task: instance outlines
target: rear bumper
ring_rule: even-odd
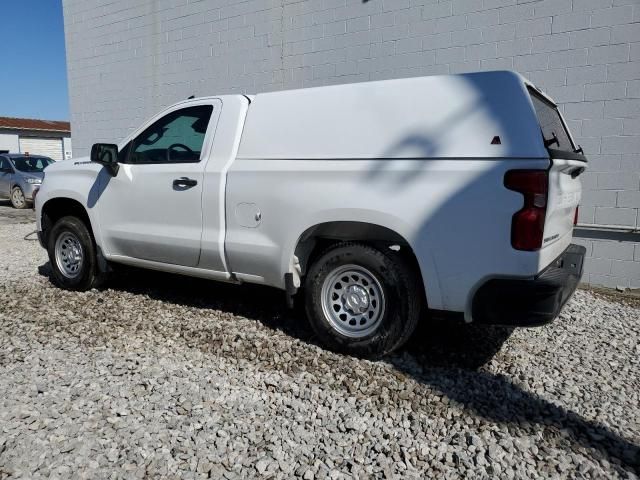
[[[472,316],[474,323],[514,326],[536,326],[548,323],[556,318],[565,304],[574,292],[581,278],[586,248],[572,243],[559,257],[533,279],[516,279],[502,278],[489,280],[479,288],[474,297],[472,305]]]

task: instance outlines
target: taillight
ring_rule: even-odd
[[[506,188],[521,193],[524,198],[524,206],[512,216],[511,243],[514,249],[529,251],[539,250],[542,246],[547,202],[548,184],[548,174],[546,170],[510,170],[505,175],[504,183]]]
[[[574,217],[573,225],[575,226],[578,224],[579,210],[579,205],[577,205],[575,210]]]

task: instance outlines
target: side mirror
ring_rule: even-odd
[[[97,143],[92,146],[90,158],[92,162],[95,162],[104,165],[113,176],[117,175],[119,169],[118,158],[118,148],[116,144]]]

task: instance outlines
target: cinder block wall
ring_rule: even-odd
[[[484,70],[509,69],[518,70],[556,98],[590,161],[590,171],[583,176],[584,198],[579,216],[582,223],[639,228],[640,224],[640,0],[157,0],[63,0],[74,149],[75,155],[84,155],[95,141],[118,141],[158,109],[192,95],[264,91],[401,77]],[[600,285],[640,287],[640,237],[636,234],[581,230],[576,233],[589,252],[584,281]]]

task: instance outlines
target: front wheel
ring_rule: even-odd
[[[85,291],[99,286],[104,279],[104,273],[99,271],[95,245],[91,234],[84,222],[77,217],[67,216],[57,221],[52,228],[48,236],[48,243],[47,248],[54,281],[57,285],[68,290]]]
[[[330,248],[312,265],[305,282],[307,316],[313,329],[323,343],[333,350],[353,355],[376,358],[390,353],[404,344],[415,330],[419,318],[422,298],[416,273],[400,255],[394,252],[387,253],[364,244],[352,243],[343,243]]]
[[[17,209],[23,209],[27,207],[27,201],[23,191],[20,187],[14,187],[11,193],[11,198],[10,198],[12,206]]]

